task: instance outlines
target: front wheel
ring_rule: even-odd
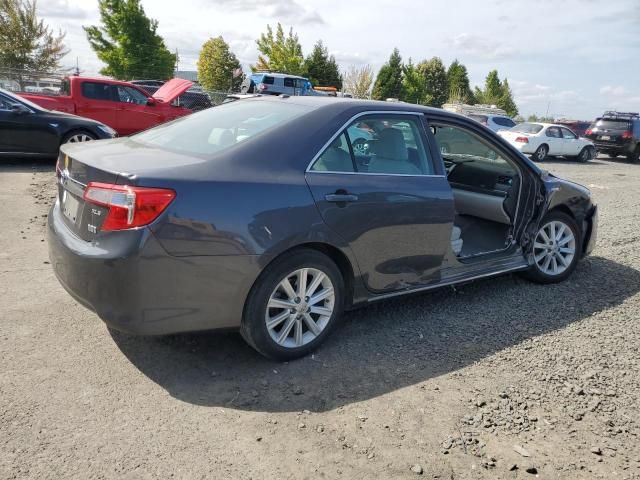
[[[538,147],[532,156],[535,161],[540,162],[545,160],[548,154],[549,150],[547,145],[543,144]]]
[[[95,140],[96,136],[88,132],[82,131],[73,131],[64,136],[62,140],[61,144],[74,143],[81,143]]]
[[[524,275],[531,280],[540,283],[554,283],[562,281],[568,277],[575,268],[580,257],[580,251],[581,240],[578,225],[572,217],[565,213],[557,211],[548,214],[542,221],[535,237],[533,248],[533,266]]]
[[[593,148],[589,147],[584,147],[579,154],[577,158],[578,162],[582,163],[586,163],[590,160],[594,158],[595,158],[595,151]]]
[[[304,356],[319,346],[329,334],[342,314],[344,283],[340,270],[330,258],[320,252],[309,249],[300,249],[278,259],[268,266],[256,282],[246,302],[241,329],[241,334],[249,344],[262,354],[275,360],[288,360]]]
[[[632,163],[636,163],[640,162],[640,145],[637,145],[633,153],[631,153],[627,155],[627,159]]]

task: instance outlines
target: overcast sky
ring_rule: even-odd
[[[376,71],[388,58],[393,48],[398,47],[404,59],[412,58],[414,62],[439,55],[447,65],[456,58],[467,66],[473,86],[482,84],[489,70],[497,68],[501,78],[508,77],[522,115],[543,114],[591,119],[608,109],[640,111],[640,0],[415,0],[411,1],[385,0],[180,0],[142,0],[146,14],[159,21],[159,31],[172,51],[178,49],[181,60],[180,69],[194,69],[200,47],[207,38],[223,35],[246,69],[257,57],[255,40],[268,24],[282,23],[285,28],[293,25],[306,55],[318,39],[322,39],[344,70],[350,65],[371,64]],[[71,66],[79,59],[80,68],[87,74],[97,73],[101,66],[88,44],[81,26],[99,23],[97,0],[38,0],[39,15],[50,25],[67,31],[66,42],[71,51],[62,63]]]

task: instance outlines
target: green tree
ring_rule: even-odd
[[[333,55],[329,55],[328,50],[320,39],[314,46],[312,53],[304,60],[304,75],[308,77],[314,85],[323,86],[332,86],[340,90],[342,87],[342,77],[340,73],[338,65]]]
[[[470,84],[466,67],[456,59],[452,62],[447,71],[448,94],[449,96],[448,100],[450,103],[457,102],[473,104],[475,101],[473,94],[470,88]]]
[[[148,78],[167,79],[173,76],[176,60],[176,55],[170,52],[165,45],[164,40],[157,33],[158,22],[147,17],[139,0],[98,0],[100,15],[103,26],[93,26],[83,27],[87,35],[88,41],[100,60],[107,64],[100,73],[120,79]]]
[[[211,38],[204,43],[200,52],[197,64],[199,82],[205,89],[222,91],[239,89],[242,82],[242,75],[236,74],[241,68],[238,60],[234,53],[230,51],[229,45],[225,41],[221,35],[215,38]]]
[[[497,70],[493,70],[486,76],[484,90],[476,87],[475,92],[475,97],[478,102],[483,104],[494,105],[506,111],[509,116],[514,116],[518,115],[518,110],[516,105],[507,79],[500,81]]]
[[[399,51],[396,47],[392,53],[387,63],[382,66],[379,72],[374,85],[372,95],[373,99],[382,100],[389,98],[403,98],[403,69],[402,60]]]
[[[538,116],[534,114],[532,114],[527,117],[527,122],[538,122],[539,120]]]
[[[65,34],[61,31],[56,34],[37,17],[36,0],[0,0],[0,75],[16,81],[22,90],[25,88],[25,82],[30,74],[48,72],[59,68],[59,62],[68,52],[63,42]]]
[[[345,92],[350,94],[355,98],[365,99],[366,98],[370,98],[371,87],[373,83],[373,71],[370,65],[366,65],[359,67],[351,66],[344,76],[344,88]]]
[[[260,37],[256,42],[260,53],[256,65],[252,66],[252,70],[267,70],[294,75],[302,75],[304,72],[304,59],[301,46],[299,42],[297,34],[294,34],[291,27],[286,37],[280,23],[278,22],[274,38],[273,30],[268,24],[266,33],[262,33]]]
[[[413,64],[411,58],[410,58],[407,64],[404,65],[403,70],[403,77],[402,81],[403,93],[403,100],[409,103],[420,104],[428,103],[425,98],[426,92],[426,86],[425,79],[419,70]]]
[[[449,96],[449,90],[447,76],[447,72],[442,61],[439,57],[434,57],[429,60],[421,62],[417,65],[417,69],[423,78],[425,87],[425,93],[424,104],[440,108],[447,100]]]

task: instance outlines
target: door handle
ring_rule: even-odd
[[[338,203],[343,202],[354,202],[358,200],[358,196],[353,194],[340,194],[336,193],[334,194],[329,194],[325,195],[325,200],[328,202],[334,202]]]

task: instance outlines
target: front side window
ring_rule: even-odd
[[[108,84],[103,83],[91,82],[83,82],[81,87],[82,95],[87,98],[98,100],[113,101],[112,92],[112,86]]]
[[[12,105],[16,102],[11,102],[9,98],[2,95],[0,95],[0,110],[10,110]]]
[[[435,124],[434,127],[435,131],[434,136],[438,147],[444,160],[448,170],[453,166],[461,163],[474,162],[474,164],[480,166],[484,165],[490,168],[498,167],[507,170],[514,170],[510,162],[505,159],[500,152],[489,143],[472,132],[456,126],[442,125]]]
[[[141,92],[136,89],[130,87],[122,86],[117,86],[118,98],[120,102],[137,104],[140,105],[147,105],[148,97]]]
[[[323,152],[312,166],[310,171],[330,171],[337,172],[354,171],[358,173],[397,175],[433,175],[433,164],[423,143],[421,132],[422,127],[419,118],[410,115],[379,115],[363,116],[349,125]],[[352,166],[347,161],[345,155],[347,149]]]
[[[562,130],[562,134],[564,139],[576,139],[577,137],[573,132],[568,129],[564,128]]]

